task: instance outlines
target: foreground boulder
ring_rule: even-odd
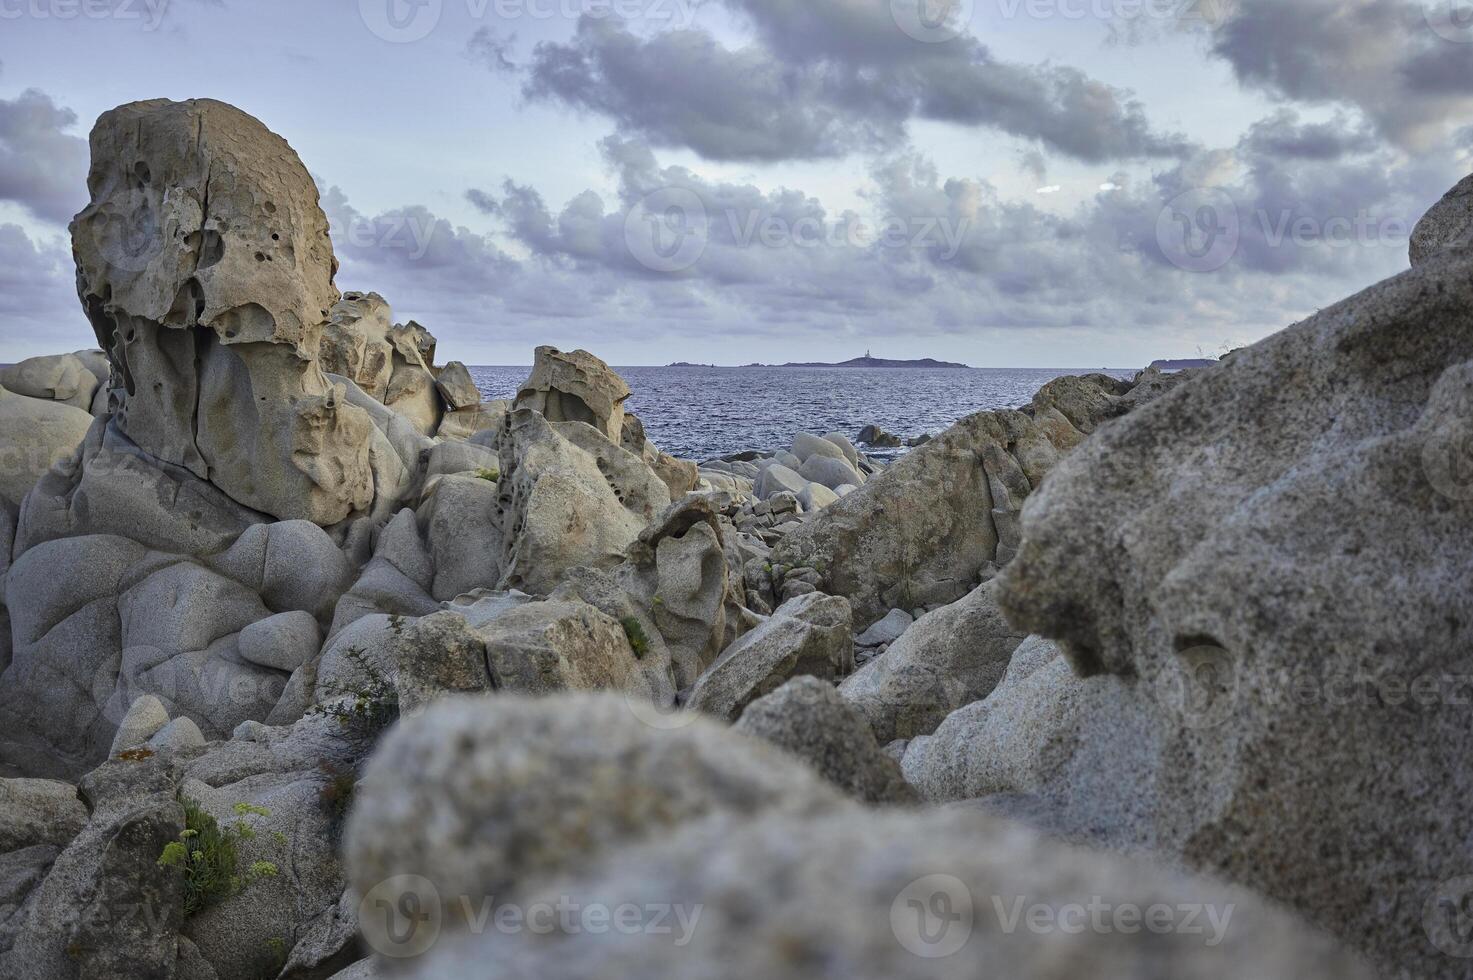
[[[394,729],[371,761],[359,787],[345,837],[345,854],[357,893],[387,900],[391,909],[407,891],[446,898],[449,929],[464,925],[458,916],[513,899],[529,878],[579,869],[623,846],[667,835],[674,826],[722,811],[748,816],[768,810],[795,813],[821,812],[841,805],[843,797],[797,761],[762,742],[733,735],[715,723],[691,716],[669,716],[664,729],[650,726],[651,715],[623,696],[604,694],[535,699],[511,696],[450,699]],[[386,935],[373,921],[363,923],[370,942]]]
[[[19,363],[0,370],[0,384],[9,391],[24,396],[63,403],[90,413],[96,400],[96,393],[106,379],[95,374],[87,361],[77,354],[61,354],[29,358]],[[90,356],[98,353],[93,351],[80,353]]]
[[[1022,828],[970,813],[873,813],[858,809],[802,820],[789,814],[717,815],[679,834],[619,853],[613,860],[526,892],[523,907],[640,908],[631,928],[589,929],[575,916],[543,935],[517,934],[443,939],[430,955],[407,962],[407,975],[425,980],[449,976],[644,980],[651,977],[760,977],[775,980],[895,980],[966,980],[989,977],[1065,980],[1085,976],[1170,980],[1185,978],[1369,980],[1373,972],[1329,939],[1242,890],[1120,858],[1075,850]]]
[[[1463,976],[1463,961],[1445,956],[1423,922],[1437,922],[1451,880],[1468,873],[1470,732],[1465,679],[1473,673],[1473,540],[1466,531],[1473,522],[1473,251],[1455,246],[1425,257],[1419,265],[1242,352],[1104,430],[1057,468],[1029,505],[1021,554],[1004,573],[1001,601],[1015,625],[1058,640],[1075,673],[1089,678],[1077,713],[1040,708],[1079,728],[1065,740],[1029,738],[1036,744],[1064,744],[1073,755],[1045,792],[1060,826],[1086,828],[1228,876],[1290,905],[1373,956],[1384,970],[1426,977]],[[981,748],[988,753],[1027,752],[1027,744]]]

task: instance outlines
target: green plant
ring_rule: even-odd
[[[490,482],[497,482],[500,478],[500,474],[498,470],[490,468],[480,468],[475,471],[476,478]]]
[[[185,827],[177,840],[166,844],[157,861],[158,866],[179,868],[184,876],[183,912],[186,917],[235,894],[254,881],[278,874],[277,866],[267,861],[256,861],[242,873],[239,869],[239,843],[254,838],[255,832],[243,817],[250,815],[269,816],[269,810],[249,804],[237,804],[234,811],[242,817],[225,828],[195,800],[182,800],[185,814]]]
[[[357,680],[346,684],[323,684],[318,693],[327,700],[311,706],[309,713],[334,718],[344,725],[356,724],[364,726],[370,734],[375,736],[395,720],[399,714],[399,700],[396,688],[360,648],[350,647],[343,653],[353,666]],[[395,617],[391,617],[390,628],[396,629]]]
[[[627,616],[620,620],[621,625],[636,656],[642,658],[649,650],[649,640],[639,620],[633,616]]]

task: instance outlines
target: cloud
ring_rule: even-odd
[[[1340,104],[1360,110],[1384,139],[1409,150],[1426,151],[1440,144],[1473,110],[1473,36],[1459,38],[1437,30],[1437,3],[1424,0],[1238,0],[1230,16],[1212,30],[1211,51],[1229,63],[1241,82],[1281,98],[1308,104]]]
[[[13,100],[0,99],[0,199],[15,202],[42,220],[66,224],[87,202],[86,180],[89,158],[87,141],[66,132],[77,124],[76,113],[56,105],[48,94],[29,88]]]
[[[1060,65],[1026,66],[1001,61],[969,34],[943,44],[926,44],[904,34],[890,17],[887,4],[858,4],[844,0],[727,0],[753,24],[758,38],[744,47],[730,48],[702,29],[669,30],[647,38],[634,33],[620,20],[584,15],[568,42],[539,42],[528,66],[523,92],[528,99],[557,102],[613,119],[623,135],[640,137],[657,146],[687,147],[712,160],[770,161],[826,158],[892,149],[903,143],[911,120],[934,120],[1004,132],[1084,162],[1185,156],[1191,145],[1180,135],[1158,133],[1150,126],[1141,103],[1128,92],[1094,80],[1078,69]]]

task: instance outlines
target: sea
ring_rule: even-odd
[[[1064,375],[1103,373],[1129,380],[1137,369],[1006,369],[615,367],[634,393],[625,406],[639,415],[651,440],[663,450],[676,456],[701,461],[750,450],[769,452],[788,447],[795,433],[805,431],[820,435],[836,431],[855,439],[861,428],[874,424],[905,439],[940,433],[960,419],[982,410],[1025,406],[1045,383]],[[531,372],[528,366],[481,366],[468,368],[484,399],[512,398]],[[876,451],[872,455],[896,455],[904,450]]]

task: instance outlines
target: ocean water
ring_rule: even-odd
[[[837,430],[853,439],[864,425],[875,424],[906,439],[923,434],[936,435],[963,417],[982,410],[1023,406],[1047,382],[1064,375],[1100,372],[1094,369],[872,369],[615,367],[634,393],[625,405],[642,418],[648,435],[662,450],[683,458],[702,460],[749,450],[772,451],[787,447],[799,430],[822,434]],[[529,367],[481,366],[468,369],[485,399],[512,398],[531,372]],[[1101,372],[1125,379],[1133,378],[1135,370],[1111,369]]]

